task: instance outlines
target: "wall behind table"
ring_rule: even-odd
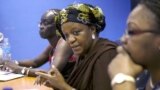
[[[33,58],[41,53],[47,45],[48,44],[47,40],[41,39],[38,32],[39,28],[38,29],[38,24],[40,20],[41,15],[47,10],[53,8],[57,8],[61,9],[72,3],[81,2],[83,2],[91,4],[100,6],[103,10],[105,15],[106,15],[107,26],[104,31],[100,34],[101,37],[108,38],[112,40],[117,40],[120,38],[124,31],[125,27],[126,19],[130,10],[130,0],[1,0],[0,3],[0,32],[4,33],[5,36],[9,38],[11,45],[12,58],[18,60],[28,58]],[[48,65],[46,65],[43,67],[41,67],[46,69]]]

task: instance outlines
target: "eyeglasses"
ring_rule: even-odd
[[[160,34],[160,31],[154,30],[148,30],[144,31],[140,30],[126,30],[125,36],[126,35],[131,36],[138,35],[142,34],[147,33]]]

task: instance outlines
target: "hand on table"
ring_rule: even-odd
[[[4,62],[4,66],[6,70],[10,70],[15,73],[21,73],[22,67],[21,67],[14,62],[9,60],[7,60]]]

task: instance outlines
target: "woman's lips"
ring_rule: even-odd
[[[72,48],[74,51],[79,50],[80,46],[78,45],[76,46],[72,46]]]

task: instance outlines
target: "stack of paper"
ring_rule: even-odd
[[[11,80],[17,78],[25,76],[21,74],[16,74],[11,72],[1,71],[0,69],[0,81],[6,81]]]

